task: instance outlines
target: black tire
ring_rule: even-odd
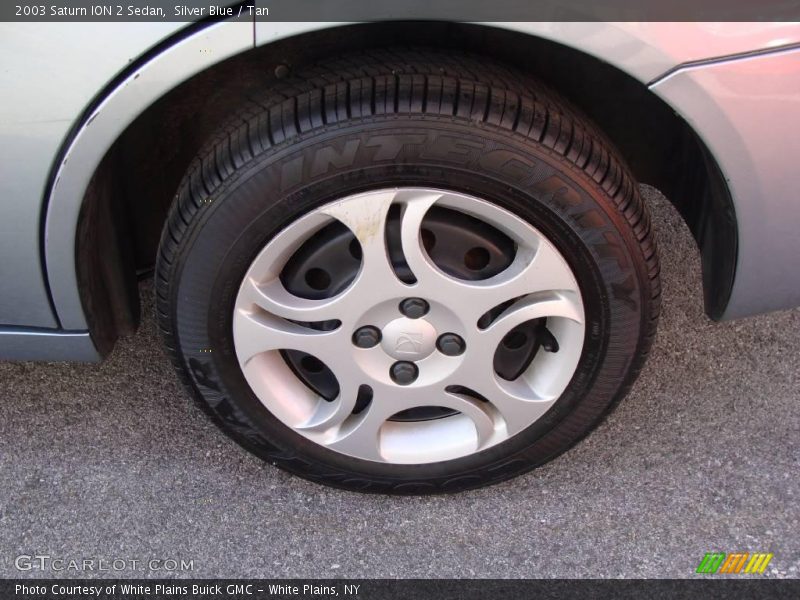
[[[179,189],[162,236],[156,272],[158,318],[163,337],[179,374],[201,407],[239,444],[271,463],[306,478],[337,487],[371,492],[416,494],[457,491],[502,481],[549,461],[585,436],[629,389],[640,370],[656,331],[660,294],[658,257],[649,217],[630,171],[605,137],[584,117],[536,80],[485,59],[427,50],[387,50],[352,55],[300,70],[251,101],[215,136],[192,164]],[[249,389],[236,360],[231,333],[232,304],[245,270],[264,244],[288,223],[317,206],[341,196],[388,185],[443,187],[491,200],[534,224],[563,252],[578,280],[588,316],[582,360],[566,391],[547,414],[519,435],[475,455],[427,465],[383,465],[334,453],[303,438],[272,416]]]

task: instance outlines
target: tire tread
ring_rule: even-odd
[[[656,333],[661,294],[657,246],[651,220],[630,170],[604,134],[568,102],[537,81],[507,67],[479,57],[425,49],[384,49],[367,51],[300,68],[295,74],[256,94],[208,140],[190,166],[175,197],[162,234],[156,266],[156,304],[159,326],[165,347],[181,379],[201,407],[219,423],[187,376],[174,326],[171,301],[176,272],[189,232],[228,175],[276,146],[289,143],[306,133],[350,119],[367,119],[385,114],[434,115],[472,121],[477,126],[499,129],[546,146],[592,178],[600,186],[635,236],[646,268],[649,287],[637,351],[626,376],[607,411],[593,426],[600,422],[627,393],[640,372]],[[537,465],[506,465],[476,480],[443,481],[432,491],[429,482],[394,484],[384,480],[356,480],[344,473],[334,473],[277,451],[269,460],[306,477],[366,491],[408,493],[462,489],[505,479]],[[574,445],[586,432],[573,431]]]

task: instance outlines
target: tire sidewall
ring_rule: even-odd
[[[541,464],[567,449],[588,431],[615,400],[641,344],[646,298],[647,271],[638,243],[624,217],[604,189],[564,157],[528,139],[482,123],[446,118],[393,115],[351,121],[292,139],[243,164],[221,184],[196,215],[181,246],[170,289],[180,355],[195,391],[215,418],[232,437],[262,457],[303,476],[346,487],[379,491],[411,492],[461,489],[504,479]],[[275,418],[252,392],[241,371],[233,344],[232,319],[234,302],[242,280],[253,259],[271,238],[293,221],[319,206],[350,194],[394,186],[419,186],[452,190],[488,200],[520,216],[544,234],[566,258],[579,283],[586,313],[585,341],[581,361],[567,389],[545,416],[511,439],[468,457],[427,465],[389,465],[357,459],[327,450],[301,436]]]

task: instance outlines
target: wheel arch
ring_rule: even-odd
[[[550,84],[597,123],[625,156],[638,180],[661,189],[682,214],[702,249],[706,311],[716,319],[722,314],[732,287],[736,258],[736,225],[732,199],[716,161],[688,124],[636,77],[590,54],[561,43],[499,26],[428,22],[387,22],[315,29],[318,24],[296,23],[297,30],[284,27],[269,43],[254,48],[252,33],[241,31],[253,23],[225,23],[208,26],[170,46],[144,65],[137,65],[88,112],[65,145],[48,193],[44,243],[46,271],[55,307],[64,328],[89,331],[101,355],[108,352],[118,336],[133,331],[139,319],[136,276],[148,273],[168,208],[178,183],[205,138],[220,125],[241,95],[269,82],[293,67],[328,55],[383,45],[418,45],[443,47],[485,55],[517,66]]]

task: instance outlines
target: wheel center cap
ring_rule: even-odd
[[[417,361],[426,357],[432,353],[435,348],[437,333],[436,329],[425,319],[411,319],[403,317],[393,320],[383,328],[381,346],[386,353],[397,360]]]

